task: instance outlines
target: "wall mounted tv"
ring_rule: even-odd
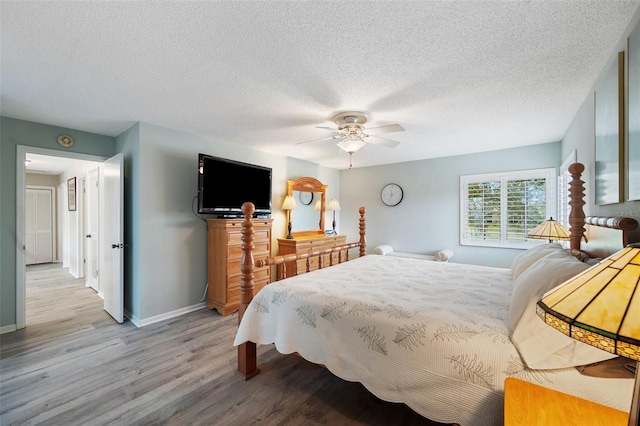
[[[198,213],[203,214],[215,214],[221,217],[242,217],[241,207],[244,202],[251,201],[255,206],[255,216],[265,217],[271,213],[271,191],[272,169],[267,167],[226,159],[200,153],[198,157],[199,172],[198,177]]]

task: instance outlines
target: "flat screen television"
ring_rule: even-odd
[[[199,172],[198,177],[198,213],[203,214],[215,214],[221,217],[242,217],[241,207],[244,202],[251,201],[255,206],[255,216],[268,216],[271,212],[271,188],[272,172],[271,168],[208,155],[200,153],[198,157]]]

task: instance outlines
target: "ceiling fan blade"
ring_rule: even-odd
[[[373,130],[373,134],[383,133],[398,132],[406,131],[405,130],[401,125],[397,124],[389,124],[391,125],[387,125],[376,127],[371,128],[367,127],[366,130],[367,133]]]
[[[328,140],[336,139],[339,136],[332,136],[328,137],[317,139],[299,142],[295,143],[295,145],[306,144],[306,143],[317,142]]]
[[[394,147],[400,144],[399,143],[399,142],[387,139],[377,136],[373,135],[369,135],[366,139],[365,137],[365,142],[368,143],[377,145],[381,145],[389,147]]]
[[[315,126],[316,128],[329,130],[333,131],[337,131],[337,129],[335,128],[330,127],[326,126]]]

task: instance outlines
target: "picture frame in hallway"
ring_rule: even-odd
[[[623,202],[624,196],[624,175],[623,171],[624,159],[624,52],[619,52],[595,92],[595,203],[599,205],[614,204]]]
[[[68,210],[71,211],[76,211],[76,178],[75,176],[67,180],[68,198]]]

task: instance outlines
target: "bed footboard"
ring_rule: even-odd
[[[242,225],[242,259],[240,267],[241,273],[241,294],[238,312],[238,324],[241,320],[254,295],[254,268],[283,264],[280,279],[286,274],[284,267],[285,263],[302,259],[308,259],[318,255],[320,260],[318,265],[322,269],[322,256],[329,254],[329,259],[333,258],[330,253],[338,252],[338,264],[348,260],[348,249],[359,248],[359,256],[366,256],[366,227],[365,214],[366,210],[363,206],[359,208],[359,241],[321,250],[295,254],[271,257],[255,260],[253,255],[254,239],[252,218],[255,211],[254,203],[246,202],[241,207],[244,218]],[[257,366],[257,351],[256,344],[252,342],[246,342],[238,345],[238,373],[243,379],[247,380],[259,373]],[[342,252],[346,252],[346,258],[342,258]],[[333,266],[332,259],[327,266]],[[307,262],[307,272],[310,270]]]

